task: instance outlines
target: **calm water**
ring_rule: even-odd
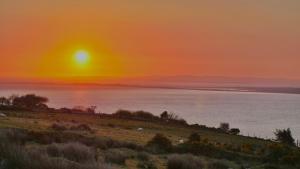
[[[50,99],[49,106],[58,108],[61,107],[67,107],[97,105],[97,110],[106,113],[112,113],[119,109],[138,110],[146,110],[158,115],[165,110],[176,113],[181,117],[185,119],[190,123],[197,123],[209,126],[218,126],[220,122],[229,122],[231,127],[236,127],[241,129],[242,134],[267,138],[272,138],[274,129],[291,128],[294,137],[300,140],[300,95],[292,94],[253,93],[230,92],[212,91],[183,90],[171,89],[113,88],[91,89],[86,88],[60,89],[16,89],[0,88],[0,96],[8,96],[12,94],[23,94],[34,93],[39,95],[46,96]]]

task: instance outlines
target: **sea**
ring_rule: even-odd
[[[217,91],[195,90],[182,89],[150,88],[124,87],[57,87],[53,88],[49,87],[11,87],[7,86],[3,87],[0,86],[0,96],[9,96],[15,94],[19,95],[28,94],[34,94],[44,96],[49,98],[48,106],[57,108],[66,107],[71,108],[77,106],[97,106],[96,112],[107,113],[113,113],[120,109],[131,110],[131,111],[142,110],[150,112],[156,115],[160,115],[164,111],[173,112],[191,124],[197,123],[211,127],[218,127],[220,123],[224,122],[229,123],[231,128],[239,128],[242,135],[249,136],[253,136],[268,139],[273,139],[276,129],[283,129],[290,128],[294,137],[300,141],[300,94],[270,93],[249,92],[229,91]]]

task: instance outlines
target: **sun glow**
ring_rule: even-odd
[[[88,52],[84,50],[79,50],[75,52],[74,57],[75,61],[77,65],[85,65],[89,62],[90,56]]]

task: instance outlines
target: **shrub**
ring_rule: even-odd
[[[229,123],[220,123],[220,127],[219,127],[222,131],[227,132],[228,132],[230,127],[229,128]]]
[[[67,127],[62,124],[56,123],[55,123],[51,125],[51,128],[54,130],[59,131],[63,131],[67,130]]]
[[[133,113],[133,116],[138,119],[150,120],[154,120],[155,119],[159,117],[157,117],[152,114],[148,112],[142,111],[137,111]]]
[[[10,144],[6,144],[0,143],[0,157],[1,161],[0,166],[1,169],[111,169],[111,167],[106,164],[99,162],[94,159],[87,163],[80,163],[73,161],[71,161],[63,157],[56,157],[54,158],[48,155],[47,152],[36,148],[26,149],[23,147]]]
[[[168,152],[172,150],[172,146],[173,147],[171,142],[168,138],[161,134],[157,134],[147,143],[147,147],[155,148],[154,149],[154,151],[159,152],[164,151]]]
[[[189,140],[187,141],[192,142],[200,142],[201,138],[200,140],[200,135],[197,133],[193,133],[189,136]]]
[[[268,165],[265,165],[263,169],[279,169],[275,166],[277,165],[266,164]]]
[[[5,140],[9,142],[9,143],[24,144],[28,138],[28,136],[26,131],[21,129],[17,129],[11,128],[12,129],[6,128],[4,129],[0,129],[0,140],[3,141]]]
[[[157,169],[156,165],[151,161],[141,161],[137,164],[137,168],[142,169]]]
[[[95,153],[88,147],[82,144],[78,143],[67,143],[63,144],[52,144],[48,146],[47,147],[47,153],[52,157],[63,157],[69,160],[77,162],[85,162],[93,160],[95,157]]]
[[[203,169],[204,167],[204,166],[201,160],[192,155],[188,154],[180,155],[175,155],[177,154],[169,156],[167,164],[167,169]]]
[[[234,135],[238,135],[240,132],[241,131],[237,128],[234,128],[230,129],[229,133]]]
[[[139,159],[141,161],[149,161],[150,158],[148,153],[144,152],[138,152],[137,155],[137,159]]]
[[[28,108],[30,109],[44,107],[46,106],[45,103],[48,102],[48,98],[43,97],[34,95],[35,94],[29,94],[22,96],[18,97],[14,97],[12,101],[13,106],[15,106],[21,108]]]
[[[289,128],[287,129],[279,130],[277,129],[275,133],[274,133],[276,137],[276,140],[281,143],[293,146],[295,146],[295,141],[293,137],[292,136],[290,129]]]
[[[298,165],[296,164],[300,165],[300,152],[290,151],[288,154],[283,156],[281,160],[282,163],[290,165]]]
[[[114,116],[120,118],[133,118],[133,115],[131,111],[125,110],[118,110],[116,113],[112,114]]]
[[[106,151],[104,155],[105,156],[105,160],[106,162],[118,164],[123,165],[125,164],[126,159],[130,158],[129,157],[126,153],[121,150],[117,149],[111,149],[107,151]]]
[[[243,144],[241,147],[241,151],[245,153],[251,154],[254,150],[253,146],[250,144]]]
[[[160,118],[161,119],[165,121],[170,122],[176,124],[183,125],[187,125],[187,122],[183,119],[179,118],[179,116],[171,112],[172,113],[168,113],[167,111],[165,111],[161,113]]]
[[[166,120],[167,120],[169,116],[167,111],[165,111],[161,113],[160,118]]]
[[[229,167],[223,163],[221,162],[212,162],[214,163],[209,163],[208,165],[208,169],[228,169]]]
[[[87,131],[92,131],[92,130],[89,125],[85,124],[80,124],[76,126],[73,126],[69,129],[72,130]]]
[[[287,154],[289,150],[288,148],[284,146],[279,144],[273,143],[274,144],[269,144],[267,148],[266,157],[268,161],[276,161],[286,154]]]

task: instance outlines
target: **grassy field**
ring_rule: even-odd
[[[51,126],[54,124],[59,124],[68,128],[80,124],[88,125],[91,129],[91,131],[64,130],[59,132],[78,134],[85,137],[102,138],[110,138],[115,140],[134,143],[140,146],[144,146],[158,133],[162,134],[172,141],[172,145],[178,145],[180,140],[187,141],[189,136],[193,133],[198,133],[203,141],[213,145],[232,145],[242,147],[245,145],[251,145],[251,147],[267,147],[272,142],[264,140],[218,132],[205,129],[197,129],[190,127],[180,125],[168,124],[157,122],[152,122],[104,117],[95,115],[81,114],[55,113],[36,112],[16,111],[1,111],[7,115],[7,117],[0,117],[0,128],[13,128],[24,129],[33,132],[57,132]],[[127,155],[131,153],[130,158],[126,158],[125,163],[121,165],[119,164],[113,164],[114,167],[131,169],[138,168],[143,168],[138,165],[141,161],[136,157],[139,151],[127,149],[128,148],[118,148],[117,151]],[[243,167],[243,162],[235,160],[230,160],[220,159],[198,155],[198,157],[205,166],[209,166],[209,163],[216,161],[226,164],[227,168],[238,169]],[[158,169],[166,169],[169,155],[168,153],[148,153],[151,162],[155,164]],[[249,165],[253,168],[263,169],[264,165],[260,164],[255,161],[250,161],[245,165]],[[100,149],[96,150],[101,152],[112,151],[110,150],[102,150]],[[37,146],[37,144],[29,144],[26,146]],[[250,153],[249,156],[255,156],[255,153]],[[143,130],[138,130],[139,128],[143,128]],[[210,169],[214,168],[205,167]]]
[[[32,130],[49,130],[50,125],[56,122],[71,126],[72,124],[77,123],[87,124],[96,131],[95,135],[106,136],[115,139],[126,141],[131,141],[140,144],[144,144],[148,141],[157,133],[161,133],[165,135],[172,140],[173,144],[177,144],[180,139],[187,139],[190,134],[196,132],[200,134],[203,139],[207,139],[213,142],[225,143],[230,144],[239,144],[237,145],[245,144],[264,145],[268,143],[268,141],[241,136],[231,135],[228,134],[215,132],[203,129],[198,129],[188,128],[183,126],[177,125],[169,125],[157,123],[142,121],[133,120],[102,117],[95,116],[91,115],[79,114],[57,113],[42,113],[20,112],[10,111],[12,112],[6,112],[10,115],[6,118],[0,118],[0,127],[14,127]],[[138,128],[143,128],[143,131],[138,131]]]

